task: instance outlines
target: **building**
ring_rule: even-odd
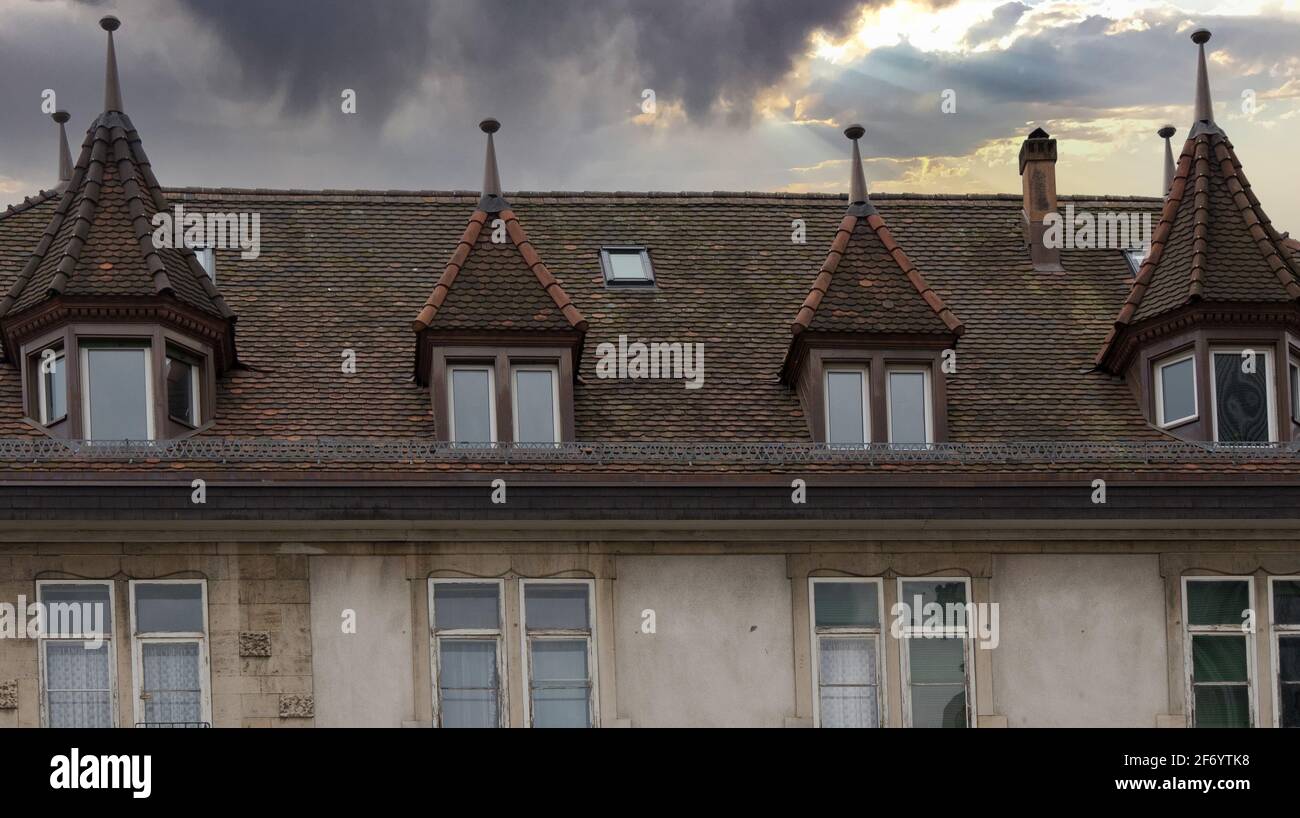
[[[1270,224],[1212,110],[1201,30],[1194,125],[1177,157],[1168,142],[1164,197],[1075,197],[1056,192],[1057,142],[1037,129],[1021,149],[1022,195],[869,197],[852,126],[852,190],[845,196],[748,193],[502,193],[490,119],[482,191],[282,191],[163,188],[125,111],[112,44],[117,20],[110,18],[106,99],[74,160],[62,139],[60,185],[0,214],[0,726],[453,726],[1268,726],[1300,724],[1300,278],[1300,245]],[[1149,253],[1060,232],[1064,213],[1100,224],[1153,224]],[[30,603],[111,613],[103,627],[27,629]],[[936,631],[930,614],[969,613]]]

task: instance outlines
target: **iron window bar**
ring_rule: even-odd
[[[135,722],[135,728],[163,729],[202,728],[211,728],[210,722]]]

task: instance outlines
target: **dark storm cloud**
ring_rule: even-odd
[[[498,104],[527,106],[538,103],[552,65],[572,65],[589,80],[635,83],[654,89],[660,100],[681,99],[690,118],[705,119],[722,99],[739,103],[730,110],[748,113],[748,100],[789,71],[813,30],[841,31],[864,4],[861,0],[580,0],[469,2],[465,0],[387,0],[378,3],[349,0],[181,0],[181,6],[224,44],[237,68],[239,92],[267,99],[281,93],[286,113],[299,115],[336,102],[341,88],[353,87],[373,112],[386,117],[431,74],[435,78],[453,77],[497,98]]]

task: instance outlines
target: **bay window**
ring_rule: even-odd
[[[206,582],[202,580],[138,580],[130,582],[133,662],[135,677],[135,715],[137,726],[206,726],[210,721],[209,685],[208,674]]]

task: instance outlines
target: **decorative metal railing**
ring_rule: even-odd
[[[41,438],[0,438],[0,462],[11,464],[74,463],[78,462],[243,464],[250,463],[339,464],[357,463],[420,464],[672,464],[676,465],[745,464],[774,465],[816,463],[876,465],[903,464],[1184,463],[1300,462],[1300,441],[1269,444],[1219,444],[1173,441],[1106,441],[947,443],[920,445],[873,444],[854,446],[791,442],[657,442],[530,444],[458,444],[416,439],[353,438],[308,438],[304,439],[196,437],[169,441],[94,441]]]

